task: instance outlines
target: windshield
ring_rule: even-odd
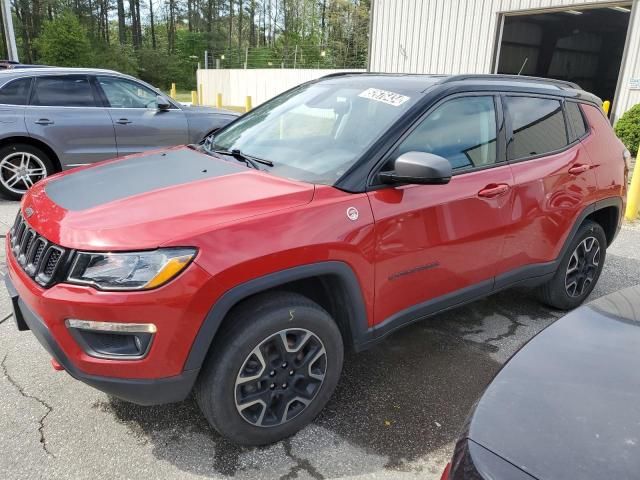
[[[270,173],[302,181],[333,185],[359,158],[374,141],[417,100],[408,95],[364,86],[341,83],[321,82],[299,87],[260,106],[215,136],[212,143],[206,146],[210,150],[238,151],[245,155],[272,162],[273,166],[264,169]]]

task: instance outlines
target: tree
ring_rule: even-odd
[[[112,68],[130,73],[163,87],[175,81],[183,88],[195,88],[194,70],[198,60],[207,49],[216,59],[225,54],[224,67],[241,68],[246,60],[248,67],[279,67],[282,63],[287,67],[324,67],[365,66],[367,54],[370,0],[148,0],[30,0],[10,0],[14,11],[19,54],[23,62]],[[0,57],[3,48],[0,39]]]
[[[119,43],[123,46],[126,42],[126,23],[124,5],[124,0],[117,0],[117,11],[118,21]]]
[[[153,7],[153,0],[149,0],[150,22],[151,39],[152,43],[152,48],[155,49],[157,48],[157,44],[155,30],[154,14]]]
[[[36,45],[39,56],[39,61],[50,65],[63,66],[86,66],[90,64],[92,48],[88,37],[86,28],[80,24],[78,17],[68,10],[51,20],[46,21],[42,28],[42,33],[36,41]]]

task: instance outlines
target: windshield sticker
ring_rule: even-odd
[[[396,93],[379,89],[374,88],[370,88],[359,94],[359,97],[365,98],[384,103],[397,107],[401,105],[410,100],[410,97]]]

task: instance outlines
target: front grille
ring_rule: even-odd
[[[42,286],[49,287],[55,284],[63,272],[65,262],[69,255],[67,250],[49,241],[28,226],[20,210],[10,231],[10,239],[11,251],[18,264],[22,267],[26,274]]]

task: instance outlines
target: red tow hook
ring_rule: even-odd
[[[53,358],[51,358],[51,364],[54,370],[57,371],[63,371],[65,370],[64,367]]]

